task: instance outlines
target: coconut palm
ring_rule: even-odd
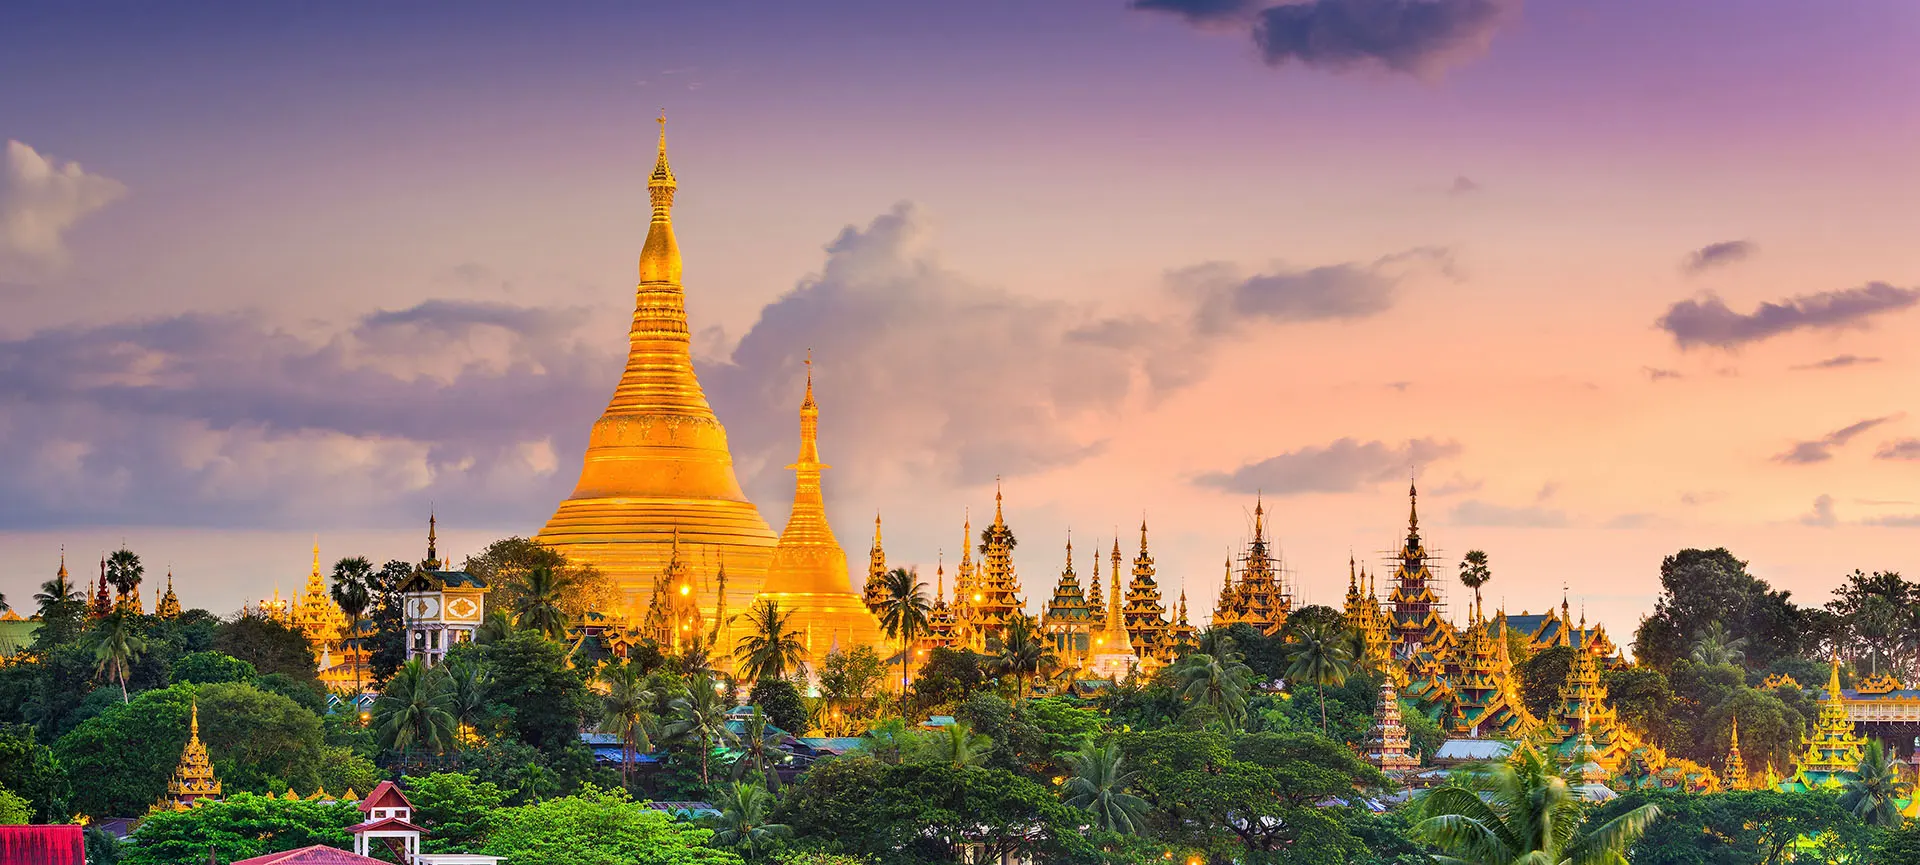
[[[488,610],[480,625],[476,628],[472,640],[477,644],[484,645],[505,637],[514,630],[510,617],[503,610],[494,609]]]
[[[742,662],[741,675],[751,682],[764,678],[785,679],[791,674],[804,674],[808,654],[801,632],[789,625],[794,612],[782,612],[778,601],[764,600],[754,605],[749,612],[748,634],[740,638],[733,656]]]
[[[665,737],[671,741],[696,744],[700,751],[702,785],[710,784],[709,764],[712,749],[715,743],[724,742],[729,736],[726,724],[727,705],[720,695],[716,681],[706,676],[700,676],[689,683],[687,694],[671,700],[669,706],[672,718],[664,732]]]
[[[1465,555],[1459,565],[1459,578],[1462,584],[1474,591],[1474,610],[1476,615],[1481,606],[1481,588],[1492,579],[1487,552],[1480,550],[1470,550]]]
[[[1287,667],[1286,676],[1290,682],[1309,682],[1317,686],[1324,736],[1327,732],[1325,689],[1343,684],[1354,667],[1353,642],[1347,635],[1347,631],[1331,621],[1310,621],[1290,630],[1291,642],[1286,646]]]
[[[127,595],[136,592],[144,574],[144,568],[137,554],[123,546],[108,556],[106,578],[109,584],[113,585],[120,595]]]
[[[1072,772],[1064,791],[1064,803],[1089,812],[1094,827],[1121,834],[1137,834],[1144,828],[1148,802],[1125,791],[1138,779],[1138,772],[1125,771],[1123,754],[1117,742],[1111,742],[1103,748],[1088,741],[1078,753],[1066,756]]]
[[[43,582],[40,591],[34,595],[41,626],[35,637],[35,643],[44,646],[51,646],[69,641],[78,629],[86,608],[86,600],[83,591],[70,580],[63,568],[54,579]]]
[[[518,583],[514,603],[515,622],[520,629],[538,631],[550,639],[557,640],[564,638],[568,625],[568,617],[563,608],[563,599],[573,583],[568,575],[549,566],[544,565],[531,568]]]
[[[639,752],[652,750],[650,733],[657,721],[653,711],[656,695],[647,688],[647,680],[633,664],[615,661],[600,670],[599,680],[607,686],[607,692],[602,696],[603,716],[599,729],[618,736],[622,744],[622,783],[630,785],[632,767]]]
[[[984,762],[993,744],[990,738],[982,734],[975,733],[969,725],[960,720],[946,726],[932,736],[923,744],[929,755],[939,762],[958,770]]]
[[[681,675],[690,679],[704,677],[712,677],[716,671],[712,658],[712,642],[706,635],[694,634],[683,645],[680,653],[671,657],[671,664]]]
[[[478,659],[463,653],[455,653],[441,668],[452,694],[452,704],[449,709],[455,719],[457,732],[470,732],[486,708],[493,681],[490,668]]]
[[[1413,836],[1443,851],[1435,860],[1450,865],[1628,865],[1624,852],[1661,813],[1655,804],[1643,805],[1598,826],[1584,826],[1584,809],[1563,778],[1533,749],[1527,746],[1512,760],[1456,771],[1456,781],[1430,791],[1417,807]]]
[[[699,824],[714,831],[710,844],[735,850],[748,860],[758,859],[776,840],[791,837],[793,833],[790,826],[772,822],[775,799],[772,793],[761,787],[743,782],[734,782],[721,791],[717,805],[720,813],[708,815],[700,819]]]
[[[1245,721],[1253,672],[1236,654],[1219,656],[1193,651],[1183,657],[1172,670],[1177,683],[1177,694],[1192,707],[1206,706],[1212,709],[1236,729]]]
[[[1006,629],[1001,639],[1001,652],[995,660],[996,671],[1003,675],[1012,675],[1016,680],[1019,698],[1024,702],[1029,684],[1044,669],[1058,662],[1052,642],[1040,634],[1032,618],[1018,612],[1009,618]]]
[[[1733,638],[1723,625],[1717,620],[1705,626],[1691,648],[1691,659],[1696,663],[1709,666],[1734,665],[1743,661],[1748,642],[1746,638]]]
[[[1898,769],[1883,743],[1873,739],[1867,745],[1853,777],[1844,781],[1840,804],[1869,825],[1886,828],[1897,827],[1905,821],[1899,812],[1899,800],[1906,797],[1911,785],[1900,778]]]
[[[123,703],[128,702],[127,678],[132,664],[138,661],[146,652],[147,642],[136,619],[123,610],[116,610],[96,625],[91,634],[97,673],[120,685],[123,695]]]
[[[777,768],[786,756],[778,747],[785,739],[785,734],[771,724],[759,706],[753,706],[744,724],[744,731],[737,736],[737,745],[743,754],[734,762],[733,777],[737,781],[744,778],[748,770],[756,770],[760,772],[769,792],[778,793],[780,782]]]
[[[917,574],[904,568],[894,568],[883,577],[883,601],[879,611],[881,622],[888,636],[898,641],[901,647],[900,658],[902,678],[901,699],[904,706],[908,689],[908,674],[912,642],[926,631],[930,608],[924,592],[924,583],[917,580]]]
[[[348,618],[348,640],[356,650],[363,648],[364,637],[361,628],[365,613],[371,604],[372,596],[368,583],[374,572],[371,563],[365,557],[351,557],[338,560],[332,569],[332,583],[329,593],[333,601]],[[356,689],[361,683],[361,672],[360,654],[357,650],[353,657]]]
[[[453,687],[443,669],[426,667],[418,658],[405,663],[386,684],[373,706],[377,740],[383,747],[403,752],[419,744],[437,752],[452,746],[458,725],[454,712],[456,699]]]

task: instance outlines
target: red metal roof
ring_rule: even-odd
[[[418,832],[424,835],[427,831],[396,817],[386,817],[375,821],[358,824],[347,828],[347,832],[355,834],[377,830],[389,830],[393,829]]]
[[[307,847],[235,861],[230,865],[389,865],[381,861],[324,845],[315,845]]]
[[[0,825],[0,862],[9,865],[85,865],[83,828],[77,825]]]
[[[358,807],[364,814],[375,808],[411,808],[410,803],[398,787],[391,780],[382,780],[358,803]]]

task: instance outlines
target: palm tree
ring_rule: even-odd
[[[124,546],[108,556],[106,575],[107,582],[114,586],[120,595],[125,595],[135,592],[143,577],[144,569],[138,556]]]
[[[496,609],[488,611],[482,622],[475,630],[472,640],[477,644],[485,645],[506,636],[514,630],[512,623],[506,612]]]
[[[956,720],[931,737],[931,741],[925,743],[933,758],[958,770],[980,764],[985,760],[992,745],[992,739],[982,734],[974,733],[969,724]]]
[[[688,678],[712,677],[716,671],[712,659],[712,644],[709,636],[695,633],[684,645],[681,652],[673,658],[674,665],[681,675]]]
[[[1492,579],[1487,552],[1480,550],[1470,550],[1465,555],[1459,565],[1459,578],[1463,585],[1474,591],[1474,609],[1477,613],[1481,604],[1481,588]]]
[[[1898,827],[1904,820],[1899,811],[1899,800],[1905,798],[1911,785],[1900,778],[1898,769],[1882,742],[1876,739],[1868,743],[1853,778],[1845,779],[1840,804],[1869,825],[1887,828]]]
[[[351,644],[357,650],[364,649],[364,638],[361,632],[361,625],[372,598],[368,583],[374,572],[370,562],[364,557],[341,558],[333,567],[330,594],[333,601],[349,619],[348,633]],[[353,655],[356,689],[361,685],[361,652],[356,651]]]
[[[50,646],[69,641],[77,630],[84,614],[86,603],[84,592],[73,583],[62,568],[53,580],[42,582],[41,591],[34,595],[41,626],[34,639],[37,645]]]
[[[924,633],[928,623],[929,606],[924,592],[925,584],[917,580],[917,574],[904,568],[895,568],[886,574],[883,581],[884,599],[879,610],[881,621],[888,636],[899,641],[901,648],[902,687],[901,697],[904,707],[908,688],[908,673],[912,642]]]
[[[808,654],[800,630],[788,627],[794,612],[782,613],[776,600],[764,600],[750,610],[749,633],[739,639],[733,656],[742,661],[741,673],[748,681],[757,681],[763,678],[784,679],[791,673],[804,673]]]
[[[632,663],[613,662],[601,669],[599,678],[607,687],[607,693],[602,697],[603,715],[601,730],[620,736],[623,750],[622,776],[624,785],[630,785],[632,767],[638,752],[651,750],[650,732],[656,720],[652,710],[656,695],[646,687],[648,681]]]
[[[123,693],[123,704],[129,701],[127,681],[131,666],[146,652],[147,642],[137,622],[122,610],[116,610],[94,628],[92,635],[97,673],[119,683]]]
[[[1121,834],[1138,834],[1143,828],[1148,805],[1144,800],[1125,791],[1138,779],[1138,772],[1123,771],[1124,758],[1117,742],[1110,742],[1103,748],[1087,742],[1077,754],[1068,755],[1067,759],[1073,773],[1066,783],[1064,804],[1090,812],[1094,827]]]
[[[1430,791],[1417,809],[1413,836],[1444,851],[1435,861],[1461,865],[1627,865],[1624,852],[1661,813],[1656,805],[1646,804],[1597,827],[1584,826],[1584,809],[1567,784],[1530,746],[1510,760],[1456,772],[1457,781]]]
[[[666,726],[665,735],[669,740],[696,743],[700,750],[702,785],[710,784],[709,763],[713,743],[727,739],[726,716],[727,707],[720,696],[716,681],[706,676],[701,676],[689,683],[687,694],[672,700],[669,705],[674,719]]]
[[[377,739],[383,747],[404,752],[416,744],[422,744],[436,751],[443,751],[452,744],[458,723],[453,713],[455,698],[453,686],[442,669],[425,667],[419,659],[407,661],[387,683],[373,707]]]
[[[1046,667],[1058,661],[1052,643],[1040,635],[1031,617],[1017,613],[1010,617],[1001,642],[1001,651],[994,663],[999,673],[1015,676],[1020,700],[1025,701],[1028,684]]]
[[[1178,685],[1177,694],[1190,705],[1210,707],[1236,729],[1243,723],[1247,712],[1250,685],[1254,674],[1237,654],[1218,656],[1193,651],[1183,657],[1173,670]]]
[[[1744,658],[1744,650],[1748,642],[1746,638],[1733,638],[1723,625],[1716,620],[1705,627],[1691,648],[1691,659],[1696,663],[1709,666],[1732,665],[1740,663]]]
[[[759,706],[752,706],[750,715],[745,722],[745,730],[736,738],[743,755],[735,761],[733,771],[734,780],[741,780],[749,769],[759,770],[769,791],[777,794],[780,782],[776,765],[786,757],[778,748],[785,736],[777,728],[772,726]]]
[[[775,799],[773,794],[763,788],[743,782],[734,782],[722,790],[717,803],[720,814],[702,817],[699,824],[714,831],[710,844],[737,850],[747,860],[757,859],[777,839],[792,837],[791,826],[772,822]]]
[[[1286,675],[1289,681],[1306,681],[1318,686],[1324,736],[1327,732],[1327,719],[1325,707],[1325,689],[1343,684],[1353,669],[1352,641],[1346,636],[1345,630],[1330,622],[1312,621],[1292,630],[1292,641],[1286,648],[1288,664]]]
[[[921,747],[919,737],[907,728],[905,722],[899,718],[890,718],[866,731],[857,751],[872,757],[879,762],[897,765],[908,762]]]
[[[489,694],[493,681],[490,668],[483,662],[464,653],[456,653],[441,667],[452,695],[452,704],[449,708],[456,722],[456,733],[472,730],[488,703]]]
[[[538,631],[550,639],[557,640],[564,638],[568,625],[568,617],[562,606],[563,600],[572,583],[569,575],[544,565],[530,569],[520,583],[519,592],[515,600],[515,620],[519,628]]]

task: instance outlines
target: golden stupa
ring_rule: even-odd
[[[593,565],[612,578],[632,604],[642,604],[669,564],[676,533],[690,558],[725,563],[725,613],[743,613],[761,587],[776,538],[736,479],[725,431],[709,405],[693,370],[681,277],[682,265],[669,216],[677,186],[667,160],[663,117],[658,156],[648,184],[653,213],[641,256],[628,362],[608,407],[592,428],[580,481],[536,538],[576,562]],[[699,606],[709,618],[719,613],[720,581],[702,573],[695,579]]]
[[[790,517],[775,546],[762,590],[754,600],[776,601],[782,611],[795,613],[789,625],[803,635],[811,665],[817,665],[832,649],[850,650],[859,645],[883,646],[882,628],[862,596],[852,590],[846,555],[835,538],[826,517],[821,484],[821,471],[830,467],[820,461],[817,445],[818,408],[813,395],[810,357],[805,396],[800,408],[800,451],[795,463],[787,467],[796,473],[795,495]]]

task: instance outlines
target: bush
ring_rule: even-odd
[[[806,711],[797,688],[792,682],[779,679],[763,679],[753,686],[749,699],[750,703],[760,707],[773,725],[795,736],[804,735],[807,731]]]

